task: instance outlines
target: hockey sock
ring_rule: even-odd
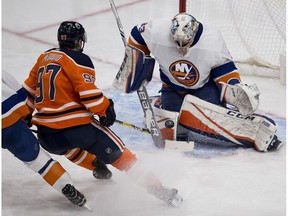
[[[72,162],[80,166],[90,170],[92,170],[96,167],[93,164],[94,159],[95,161],[96,156],[86,151],[79,148],[75,148],[75,149],[70,150],[65,154],[66,158],[67,158]]]
[[[111,165],[120,170],[123,171],[125,170],[126,172],[136,161],[136,157],[129,149],[125,148],[124,149],[123,154],[122,154],[120,158],[119,158],[114,162]]]
[[[40,148],[39,154],[38,155],[36,159],[30,162],[25,162],[26,165],[31,169],[36,172],[40,174],[47,183],[52,186],[58,191],[61,193],[63,187],[67,184],[72,184],[72,180],[70,176],[58,161],[53,160],[49,154]]]

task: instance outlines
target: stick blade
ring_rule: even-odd
[[[165,149],[174,150],[181,152],[189,152],[193,151],[194,147],[194,143],[195,144],[193,141],[183,141],[169,140],[165,140]]]

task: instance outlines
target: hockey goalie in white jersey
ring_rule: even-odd
[[[271,119],[262,115],[254,114],[259,104],[259,98],[260,92],[255,84],[249,85],[242,83],[237,69],[220,32],[211,26],[204,26],[191,15],[186,13],[181,13],[170,19],[157,19],[134,27],[131,32],[125,52],[125,56],[118,75],[115,79],[113,85],[124,92],[130,93],[139,89],[142,85],[146,85],[151,80],[155,61],[159,64],[161,82],[162,80],[161,96],[152,100],[153,109],[164,139],[176,140],[183,139],[183,133],[186,138],[197,142],[227,145],[239,145],[250,148],[252,147],[258,151],[265,152],[279,149],[282,145],[276,136],[277,124]]]

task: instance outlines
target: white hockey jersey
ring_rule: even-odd
[[[176,44],[170,39],[170,33],[171,19],[159,19],[133,27],[128,43],[144,51],[146,55],[151,54],[156,59],[159,64],[160,70],[160,76],[162,81],[177,90],[182,91],[189,89],[197,89],[203,86],[211,77],[216,83],[222,81],[230,84],[239,83],[240,79],[237,69],[228,50],[220,31],[210,26],[204,26],[200,23],[199,28],[191,48],[189,48],[186,55],[182,56],[178,50]]]

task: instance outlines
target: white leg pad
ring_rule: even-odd
[[[187,95],[184,100],[181,109],[179,123],[187,128],[198,131],[221,136],[224,137],[231,142],[240,145],[244,145],[242,142],[252,143],[257,150],[262,151],[266,151],[277,130],[277,125],[272,120],[270,121],[265,117],[255,114],[248,116],[244,116],[237,111],[231,110],[209,103],[191,95]]]
[[[179,114],[178,112],[174,112],[165,110],[157,106],[157,103],[159,103],[160,99],[159,97],[155,97],[152,101],[151,104],[152,105],[156,120],[159,128],[162,134],[163,139],[168,140],[176,140],[177,134],[177,126],[178,122]],[[147,119],[151,119],[152,118],[148,116],[148,118],[146,115],[146,125],[149,125],[149,122],[147,122]]]

